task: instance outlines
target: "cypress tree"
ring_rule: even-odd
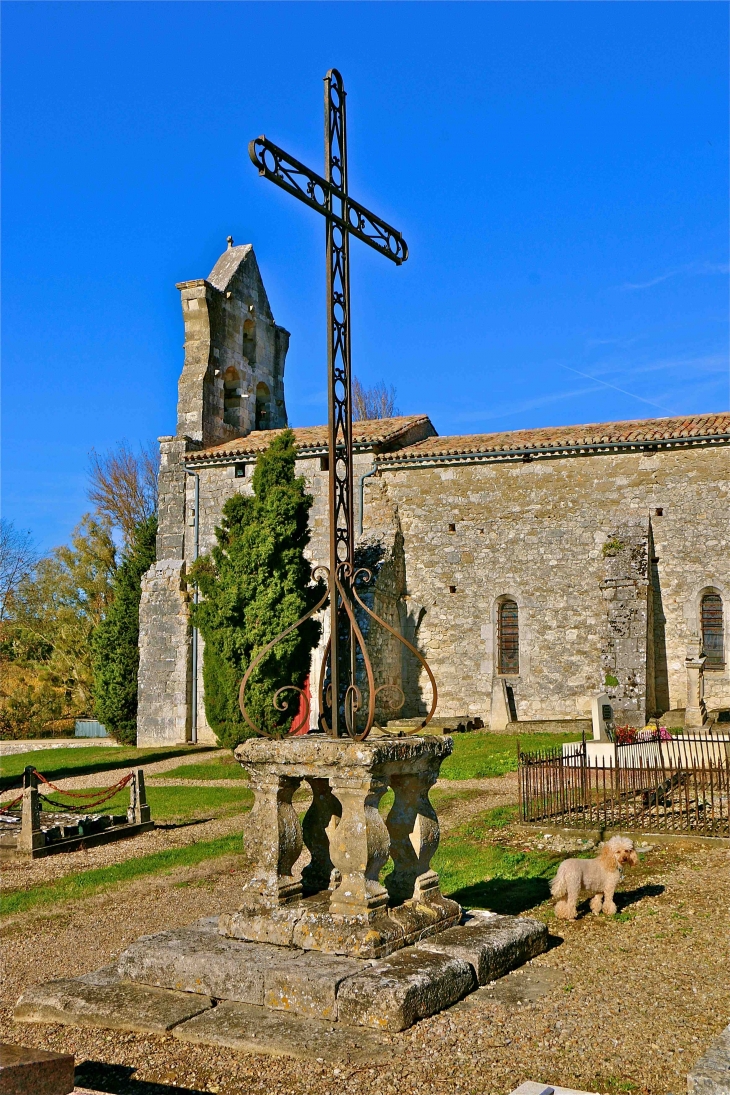
[[[124,744],[136,744],[137,688],[139,657],[139,610],[142,576],[156,560],[157,516],[152,516],[137,524],[130,547],[116,571],[112,584],[113,601],[104,618],[97,627],[92,638],[95,712],[111,734]]]
[[[303,552],[309,541],[308,516],[313,500],[305,491],[304,478],[295,476],[294,434],[289,429],[274,438],[266,451],[259,455],[253,477],[253,496],[234,495],[224,503],[222,525],[216,529],[217,546],[194,565],[190,575],[205,598],[192,611],[192,617],[204,640],[203,673],[206,716],[221,745],[232,748],[253,734],[238,709],[238,692],[243,673],[264,646],[313,607],[324,591],[321,583],[311,584],[311,567]],[[273,705],[276,690],[288,684],[302,688],[309,670],[310,656],[319,639],[320,624],[312,618],[274,647],[249,680],[244,702],[254,724],[277,736],[286,734],[299,707],[296,692],[284,693],[280,699],[289,703],[286,712],[277,711]]]

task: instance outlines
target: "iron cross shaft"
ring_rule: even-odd
[[[329,515],[330,661],[331,717],[327,729],[332,736],[341,736],[341,706],[348,722],[355,719],[359,693],[356,684],[356,637],[353,631],[349,587],[355,575],[352,440],[349,239],[351,234],[400,266],[409,256],[402,234],[350,197],[348,190],[345,92],[341,74],[332,68],[325,78],[325,173],[324,178],[262,136],[249,143],[249,155],[260,174],[323,215],[326,223],[326,264],[327,268]]]

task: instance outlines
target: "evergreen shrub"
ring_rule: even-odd
[[[304,478],[295,476],[294,434],[287,429],[275,437],[258,459],[253,477],[253,497],[237,494],[224,503],[222,525],[216,529],[217,546],[195,563],[190,573],[204,599],[192,608],[192,620],[204,639],[203,672],[206,717],[222,746],[232,748],[253,734],[239,710],[238,693],[243,674],[261,648],[312,608],[324,593],[322,582],[312,583],[311,566],[304,554],[309,538],[308,518],[313,499],[305,491]],[[279,699],[289,705],[285,712],[274,709],[275,692],[284,685],[303,687],[309,670],[311,653],[320,638],[320,624],[312,618],[276,645],[255,671],[246,689],[245,703],[253,724],[276,736],[286,735],[299,708],[297,692],[284,693]]]

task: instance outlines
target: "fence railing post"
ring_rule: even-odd
[[[143,768],[138,768],[134,771],[130,787],[130,805],[128,813],[128,822],[138,824],[146,823],[151,820],[150,809],[146,799],[146,792]]]
[[[18,840],[17,848],[19,852],[32,855],[34,851],[45,846],[45,836],[41,827],[41,804],[37,786],[37,778],[33,768],[30,766],[25,769],[23,779],[24,783],[21,819],[21,828]]]

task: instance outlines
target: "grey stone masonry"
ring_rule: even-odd
[[[603,683],[612,706],[614,723],[644,727],[647,716],[647,699],[653,711],[653,697],[647,696],[647,669],[651,648],[651,607],[649,575],[649,556],[650,528],[648,519],[642,523],[621,525],[611,532],[601,548],[605,563],[605,575],[600,586],[607,613],[607,623],[601,661],[605,676]]]
[[[693,1068],[687,1078],[687,1085],[688,1095],[730,1095],[730,1025],[728,1025]]]
[[[284,397],[284,372],[289,334],[275,323],[251,245],[228,248],[219,259],[208,278],[179,283],[185,330],[185,361],[179,384],[177,433],[209,445],[244,435],[252,430],[274,428],[286,425],[287,419]]]

